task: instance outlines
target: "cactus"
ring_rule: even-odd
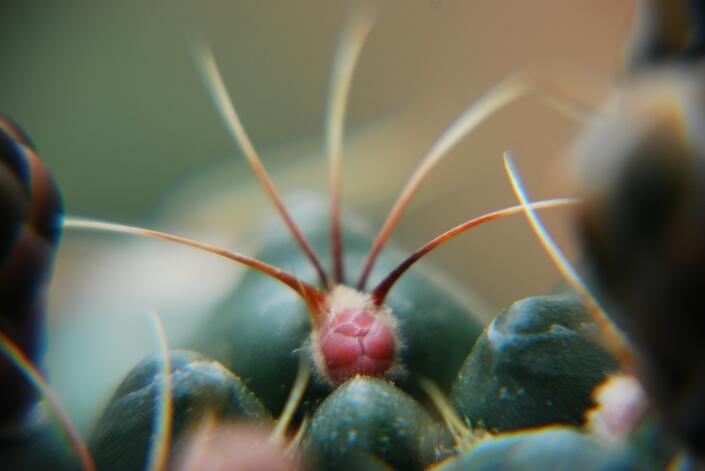
[[[326,127],[331,179],[330,198],[282,199],[244,129],[211,51],[202,44],[195,48],[198,68],[216,107],[278,213],[254,257],[163,231],[65,216],[63,230],[94,230],[150,238],[219,256],[250,268],[185,342],[191,350],[172,349],[156,316],[156,329],[163,354],[143,359],[128,373],[109,399],[88,440],[84,441],[45,380],[40,352],[46,285],[59,232],[60,198],[27,136],[7,118],[0,119],[0,213],[5,229],[1,232],[0,365],[0,461],[13,469],[190,469],[211,465],[308,469],[634,469],[699,467],[703,459],[701,401],[697,305],[702,268],[701,147],[683,139],[667,106],[646,127],[639,127],[642,107],[659,110],[659,97],[647,83],[648,100],[635,93],[636,113],[628,105],[588,132],[580,151],[586,165],[578,225],[588,267],[586,281],[569,265],[535,211],[579,203],[572,198],[531,201],[510,156],[504,163],[519,204],[470,219],[430,240],[410,255],[387,244],[402,215],[435,165],[485,118],[517,98],[533,92],[550,105],[574,115],[578,106],[530,76],[519,74],[497,84],[462,113],[428,150],[376,235],[341,207],[341,160],[343,115],[353,69],[376,15],[367,6],[352,13],[338,47]],[[416,263],[435,249],[479,225],[511,215],[526,215],[570,287],[563,295],[534,296],[517,301],[484,326],[458,293]],[[679,61],[681,69],[665,76],[666,88],[700,93],[700,34],[690,34],[694,43],[676,51],[662,47],[662,28],[654,28],[633,52],[632,73],[625,86],[628,94],[665,59]],[[626,147],[613,146],[614,124],[637,127]],[[696,136],[702,124],[698,108],[683,115]],[[589,159],[601,152],[601,145],[617,155],[602,167]],[[36,411],[45,406],[58,418],[58,428]],[[645,1],[642,7],[666,16],[658,1]],[[683,10],[702,16],[695,3],[682,3]],[[674,307],[679,326],[672,326],[670,308]],[[61,446],[62,435],[68,436],[72,447]]]

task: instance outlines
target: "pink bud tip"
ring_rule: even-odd
[[[384,323],[383,318],[374,315],[365,310],[353,309],[345,309],[324,325],[319,336],[320,348],[326,372],[331,381],[337,385],[357,375],[382,376],[390,369],[394,360],[397,342],[392,327]]]

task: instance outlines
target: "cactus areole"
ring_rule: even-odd
[[[375,304],[370,295],[339,284],[325,298],[325,310],[322,314],[320,324],[311,335],[315,362],[320,373],[333,384],[339,384],[356,375],[383,376],[395,365],[399,346],[397,331],[397,320],[386,306]]]

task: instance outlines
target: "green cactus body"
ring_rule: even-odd
[[[111,399],[96,426],[91,441],[91,448],[99,470],[144,470],[150,448],[153,444],[152,436],[154,432],[155,414],[158,390],[162,383],[160,358],[150,356],[141,361],[124,379]],[[171,355],[171,371],[173,406],[173,424],[172,428],[173,448],[178,448],[180,442],[201,420],[211,416],[219,421],[244,420],[256,421],[264,424],[271,423],[270,414],[261,403],[246,387],[241,380],[218,363],[193,352],[175,350]]]
[[[337,388],[319,407],[314,415],[304,443],[304,452],[311,464],[321,470],[366,469],[387,465],[395,469],[420,470],[435,461],[434,450],[449,439],[447,435],[439,434],[431,419],[418,402],[389,382],[373,378],[358,377],[350,380]]]
[[[578,300],[567,296],[539,296],[518,301],[501,313],[487,328],[476,344],[460,370],[451,394],[451,400],[458,413],[474,426],[493,431],[507,431],[558,423],[581,425],[586,410],[592,405],[591,395],[594,388],[618,368],[616,360],[600,346],[594,336],[596,329],[584,307]]]
[[[605,445],[573,428],[567,427],[547,427],[529,431],[508,433],[484,440],[467,453],[447,461],[434,469],[438,471],[491,471],[499,469],[506,471],[545,471],[574,469],[586,471],[623,471],[641,469],[624,462],[621,455]]]

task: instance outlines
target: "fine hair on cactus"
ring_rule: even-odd
[[[64,229],[91,229],[144,236],[185,245],[224,257],[259,271],[283,283],[297,293],[309,308],[313,330],[310,344],[319,374],[332,384],[339,384],[359,374],[384,377],[403,367],[396,358],[403,341],[398,336],[394,314],[384,304],[385,298],[398,279],[417,261],[436,248],[476,226],[525,211],[522,205],[501,209],[469,220],[447,231],[425,244],[405,260],[369,292],[365,291],[368,279],[380,252],[388,241],[403,213],[432,170],[447,154],[450,149],[493,113],[525,94],[535,93],[560,110],[578,108],[577,104],[545,87],[538,81],[524,74],[519,74],[501,82],[468,107],[428,150],[402,190],[374,242],[355,287],[347,286],[343,255],[345,250],[340,225],[340,207],[342,126],[349,87],[357,56],[372,25],[371,13],[354,15],[340,38],[331,88],[326,126],[329,156],[331,204],[330,215],[332,259],[332,276],[326,271],[311,245],[293,220],[246,132],[232,103],[210,50],[201,44],[195,48],[195,56],[206,85],[223,120],[290,232],[313,266],[319,279],[319,287],[307,283],[293,275],[254,258],[199,242],[155,230],[69,217],[64,219]],[[578,200],[571,198],[560,198],[528,204],[533,210],[576,204]]]

